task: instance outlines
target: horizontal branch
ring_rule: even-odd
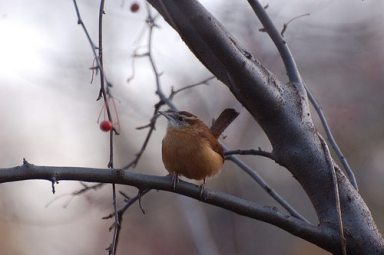
[[[253,149],[249,149],[247,150],[235,150],[227,151],[223,154],[226,156],[233,155],[252,155],[265,157],[270,159],[275,160],[273,153],[264,151],[260,149],[257,150]]]
[[[111,183],[127,185],[136,187],[140,190],[148,190],[152,189],[172,192],[193,198],[202,202],[220,207],[244,216],[263,221],[281,228],[299,237],[324,247],[324,243],[332,244],[336,234],[332,229],[328,228],[315,226],[304,222],[294,217],[279,212],[276,208],[272,207],[261,206],[253,202],[242,199],[232,195],[220,192],[205,189],[202,195],[200,187],[183,181],[179,182],[175,190],[169,177],[157,176],[135,173],[118,169],[106,169],[75,167],[36,166],[25,161],[23,165],[11,168],[6,168],[0,169],[0,183],[13,182],[25,180],[41,179],[51,181],[53,185],[59,181],[70,180],[104,183]]]

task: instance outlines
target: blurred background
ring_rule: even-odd
[[[78,24],[73,4],[70,0],[43,1],[0,0],[0,118],[2,122],[0,130],[0,168],[14,167],[21,164],[23,158],[36,165],[102,167],[108,164],[108,135],[100,130],[97,122],[103,103],[96,100],[99,90],[99,76],[91,84],[93,57],[84,33]],[[263,2],[276,25],[281,28],[292,18],[307,13],[311,13],[290,23],[285,35],[307,85],[321,103],[338,142],[355,172],[362,195],[370,208],[380,230],[384,231],[384,203],[382,198],[384,175],[384,89],[384,1],[351,0],[293,1],[272,0]],[[269,224],[257,221],[174,194],[152,191],[142,199],[145,216],[135,204],[125,215],[117,254],[329,254],[319,248]],[[0,254],[104,254],[112,239],[112,233],[107,231],[113,221],[100,219],[112,211],[111,185],[73,198],[70,193],[81,188],[78,182],[60,182],[56,187],[56,194],[52,195],[50,182],[34,181],[0,184]],[[147,131],[134,129],[148,123],[156,101],[154,77],[147,58],[132,59],[133,51],[145,52],[147,33],[145,21],[146,13],[143,1],[113,0],[106,2],[104,21],[104,46],[105,74],[114,86],[111,91],[114,96],[121,127],[120,135],[116,137],[115,166],[121,167],[133,160],[145,137]],[[234,149],[260,148],[271,151],[270,145],[262,130],[221,83],[214,80],[207,86],[203,85],[181,93],[173,100],[178,107],[194,113],[208,123],[226,107],[234,107],[242,114],[225,132],[226,138],[221,142]],[[202,2],[240,42],[243,46],[283,80],[288,81],[279,56],[266,34],[259,31],[261,25],[245,1],[225,0],[203,0]],[[164,92],[203,80],[211,75],[192,55],[179,37],[163,20],[158,18],[159,29],[155,29],[153,51],[157,66],[162,73],[161,81]],[[301,213],[316,223],[314,211],[303,191],[288,171],[263,158],[244,156],[245,160]],[[236,195],[263,205],[277,206],[275,202],[246,175],[230,162],[226,162],[222,175],[208,180],[206,187]],[[141,161],[134,171],[147,174],[166,175],[161,159],[161,140],[166,128],[166,120],[159,119],[156,130]],[[98,1],[78,0],[81,16],[96,43],[98,24]],[[134,188],[119,186],[119,189],[132,196],[138,191]],[[136,13],[129,8],[136,2],[140,8]],[[126,81],[134,72],[134,79]],[[123,199],[119,197],[119,205],[123,205]],[[317,119],[318,129],[322,130]]]

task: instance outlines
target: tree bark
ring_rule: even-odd
[[[313,204],[319,220],[318,229],[327,229],[328,235],[327,241],[313,239],[309,241],[335,254],[340,254],[340,239],[333,240],[338,232],[338,225],[332,174],[326,155],[311,117],[307,96],[301,85],[290,83],[285,84],[279,80],[253,56],[241,47],[234,37],[228,33],[220,23],[198,2],[194,0],[148,0],[177,32],[195,55],[216,77],[224,83],[261,126],[272,144],[274,156],[279,164],[287,168],[302,186]],[[342,172],[336,167],[337,180],[339,186],[341,209],[348,254],[384,254],[384,241],[377,228],[369,210],[362,198]]]

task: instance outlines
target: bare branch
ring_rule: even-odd
[[[248,2],[256,14],[263,25],[263,29],[268,33],[272,40],[275,44],[282,58],[289,77],[291,82],[296,88],[300,95],[305,97],[305,89],[299,72],[297,66],[291,53],[284,39],[283,39],[270,18],[266,12],[266,9],[262,6],[258,0],[248,0]]]
[[[92,50],[97,66],[100,71],[100,90],[99,94],[98,99],[102,96],[104,100],[104,105],[107,112],[107,115],[110,122],[113,123],[113,121],[108,98],[110,98],[111,94],[109,89],[112,85],[107,80],[104,72],[103,61],[103,23],[104,7],[105,1],[103,0],[100,1],[99,15],[99,41],[98,54],[96,53],[96,49],[95,45],[92,40],[84,23],[81,18],[80,12],[78,8],[76,0],[73,1],[78,19],[78,22],[82,27],[86,35]],[[116,129],[112,128],[109,133],[109,145],[110,149],[108,167],[113,168],[114,167],[113,162],[114,152],[113,147],[113,139],[114,133],[118,134]],[[115,215],[115,226],[121,225],[119,224],[116,203],[116,196],[115,185],[116,184],[112,183],[112,194],[113,204]],[[118,233],[117,228],[115,228],[113,239],[109,252],[111,255],[115,255],[117,247]]]
[[[173,102],[167,97],[166,97],[161,88],[160,75],[154,60],[152,50],[153,30],[156,26],[155,20],[157,16],[153,16],[149,5],[146,3],[147,16],[146,21],[148,27],[147,48],[147,52],[143,56],[147,57],[150,63],[153,72],[155,77],[156,89],[156,94],[159,96],[160,100],[156,105],[150,122],[146,127],[149,127],[149,129],[145,139],[139,151],[131,162],[126,165],[123,169],[127,169],[133,167],[137,165],[147,146],[150,139],[155,128],[156,121],[157,117],[157,113],[162,105],[167,104],[170,108],[175,109]]]
[[[280,33],[281,36],[284,37],[284,33],[286,32],[286,28],[287,29],[289,24],[295,20],[305,16],[309,16],[310,14],[311,13],[307,13],[305,14],[304,14],[291,18],[288,22],[284,23],[282,31]]]
[[[274,43],[280,54],[284,63],[289,78],[293,85],[295,85],[299,90],[304,99],[308,96],[311,103],[314,107],[317,113],[321,120],[323,126],[325,130],[327,136],[327,140],[330,141],[332,147],[339,159],[342,164],[345,171],[352,185],[353,185],[357,191],[358,189],[357,183],[352,170],[343,154],[337,144],[334,138],[325,116],[322,110],[314,96],[310,92],[302,80],[298,69],[295,61],[286,42],[278,32],[276,28],[264,9],[260,4],[258,0],[247,0],[260,20],[264,26],[264,30],[268,33]],[[305,92],[300,89],[305,88]]]
[[[335,201],[335,205],[337,212],[338,216],[339,236],[341,247],[341,254],[343,255],[347,255],[346,246],[346,240],[344,234],[342,216],[340,201],[339,187],[337,177],[335,171],[335,167],[333,163],[333,161],[331,157],[330,152],[325,141],[319,133],[319,137],[324,153],[325,156],[332,173],[332,179],[334,187]]]
[[[84,23],[81,18],[80,12],[76,0],[73,0],[74,5],[78,20],[77,22],[83,29],[89,43],[91,47],[93,55],[97,65],[96,67],[98,68],[103,75],[105,81],[108,85],[109,82],[108,82],[102,67],[98,56],[95,50],[99,48],[95,46],[95,45],[91,38],[89,33]]]
[[[312,94],[310,90],[306,88],[308,96],[309,99],[318,114],[319,117],[327,137],[327,139],[330,143],[333,149],[341,163],[347,175],[349,180],[355,189],[358,190],[358,187],[356,179],[352,169],[351,168],[349,164],[341,150],[337,144],[330,128],[328,122],[324,113],[320,105]]]
[[[149,124],[145,126],[137,128],[139,129],[143,129],[145,127],[149,127],[149,129],[144,141],[139,151],[136,155],[135,157],[130,163],[123,167],[123,169],[128,169],[137,165],[147,146],[154,130],[155,130],[156,121],[157,117],[157,113],[161,105],[160,104],[156,104],[155,107],[153,114],[153,115]]]
[[[197,1],[180,0],[162,1],[148,0],[162,15],[171,26],[179,33],[181,37],[196,56],[216,77],[229,87],[232,92],[236,97],[255,117],[259,118],[268,117],[270,112],[261,111],[262,106],[268,105],[273,112],[277,112],[281,109],[279,88],[280,84],[277,80],[274,84],[270,78],[270,73],[260,62],[252,58],[252,56],[242,48],[233,36],[229,34],[219,22]],[[257,101],[253,100],[255,97],[260,98]],[[245,90],[249,93],[240,93]]]
[[[227,151],[223,154],[226,156],[231,155],[255,155],[265,157],[270,159],[275,160],[273,153],[264,151],[260,148],[257,150],[253,149],[245,150],[235,150]]]
[[[218,78],[227,83],[235,95],[239,95],[237,91],[241,90],[237,85],[247,91],[245,100],[251,100],[250,95],[257,96],[260,92],[260,95],[268,106],[273,111],[279,109],[280,105],[276,103],[275,99],[279,102],[278,87],[278,83],[270,73],[258,62],[253,60],[250,55],[239,47],[232,37],[227,34],[208,13],[204,13],[210,17],[204,20],[190,14],[193,8],[196,13],[203,13],[205,11],[199,3],[195,1],[174,1],[170,2],[160,1],[149,1],[159,10],[160,10],[167,21],[179,32],[182,37],[188,37],[192,42],[193,46],[197,47],[197,50],[192,49],[203,62],[208,61],[209,65],[207,66]],[[240,169],[247,173],[270,194],[273,198],[293,215],[298,218],[306,221],[304,217],[297,212],[276,192],[251,168],[235,156],[230,156]],[[216,69],[224,63],[229,66],[223,68],[225,72]],[[165,96],[160,89],[157,93],[161,99]],[[255,107],[255,101],[252,99],[251,105],[245,105],[251,107]],[[175,20],[167,8],[168,8],[172,9],[172,15],[178,16]],[[196,34],[185,33],[185,31],[196,31]],[[201,40],[202,36],[206,36],[207,43]],[[238,74],[250,71],[244,77]],[[254,85],[256,82],[260,86],[258,90]],[[248,62],[249,66],[245,68],[243,64]],[[245,81],[236,83],[234,79],[238,80]],[[235,55],[235,58],[225,56],[229,55]],[[258,74],[266,79],[264,80],[259,78]],[[265,87],[269,83],[274,85]],[[207,45],[209,41],[213,46]],[[261,105],[256,104],[256,109]],[[262,116],[266,112],[260,112]],[[211,58],[215,59],[213,64]],[[232,59],[236,59],[235,63]],[[253,77],[245,77],[248,75]],[[217,59],[218,57],[223,59]]]
[[[87,185],[87,184],[81,182],[81,184],[83,187],[82,189],[72,192],[71,194],[74,196],[80,195],[91,190],[95,190],[99,189],[103,186],[105,185],[102,183],[95,184],[91,185]]]
[[[279,204],[285,209],[294,217],[295,217],[300,220],[309,224],[309,221],[292,207],[289,203],[270,186],[256,171],[247,165],[237,157],[233,155],[230,155],[225,158],[231,161],[237,165],[240,169],[246,173],[263,189]]]
[[[105,183],[113,183],[134,186],[143,191],[154,189],[177,193],[183,195],[199,200],[205,203],[217,206],[234,212],[241,215],[263,221],[279,227],[287,231],[304,239],[325,247],[332,247],[337,242],[335,238],[336,233],[331,229],[324,226],[318,227],[291,216],[279,212],[276,208],[263,206],[257,204],[225,193],[213,191],[205,189],[203,197],[201,191],[200,187],[183,181],[179,182],[175,191],[169,177],[164,177],[140,174],[118,169],[104,169],[73,167],[62,167],[40,166],[33,165],[26,162],[22,165],[17,167],[0,169],[0,183],[26,180],[41,179],[50,181],[55,177],[58,181],[71,180]]]
[[[197,86],[204,85],[208,85],[208,82],[213,79],[215,78],[215,76],[211,76],[199,82],[198,82],[188,85],[176,90],[173,90],[173,87],[171,93],[169,97],[171,99],[177,94],[183,91],[193,88]]]

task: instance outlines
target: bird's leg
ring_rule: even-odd
[[[204,187],[206,180],[206,178],[203,179],[203,184],[200,185],[200,197],[203,197],[204,191]]]
[[[173,173],[171,174],[171,178],[173,185],[173,189],[175,192],[176,188],[176,184],[177,184],[179,180],[178,175],[178,173]]]

